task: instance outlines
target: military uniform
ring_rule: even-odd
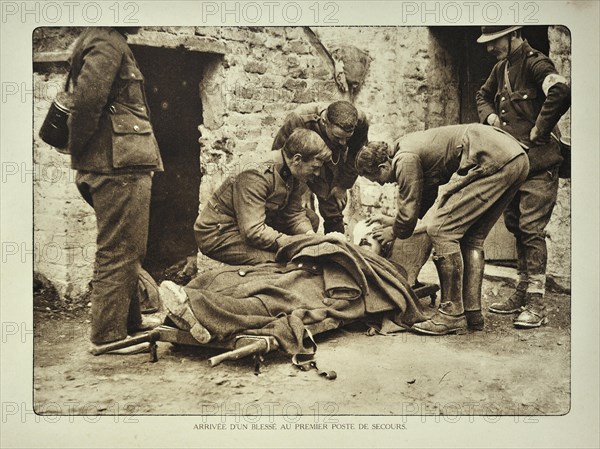
[[[460,251],[459,243],[482,249],[485,238],[515,192],[514,187],[522,183],[522,167],[529,167],[521,145],[508,134],[496,129],[477,124],[446,126],[408,134],[400,138],[393,144],[392,175],[398,186],[398,201],[397,214],[393,228],[396,238],[405,239],[412,235],[418,219],[423,217],[438,196],[438,202],[429,218],[427,231],[432,239],[437,255]]]
[[[558,74],[551,60],[540,52],[534,49],[525,41],[505,59],[495,65],[489,77],[476,95],[479,116],[482,123],[486,123],[488,116],[493,113],[497,114],[502,128],[529,147],[530,174],[504,213],[506,227],[516,236],[519,278],[521,285],[526,284],[527,292],[544,294],[547,252],[544,230],[550,219],[556,201],[558,186],[558,169],[562,159],[558,143],[552,138],[545,144],[534,144],[529,139],[531,129],[536,126],[541,136],[549,137],[551,132],[559,136],[556,124],[570,106],[570,89],[565,79]]]
[[[142,320],[136,295],[138,272],[146,253],[152,173],[164,169],[149,118],[147,104],[143,88],[143,78],[124,36],[113,28],[87,28],[76,42],[70,59],[73,88],[73,104],[69,123],[69,148],[72,167],[77,170],[76,184],[83,198],[94,208],[98,228],[96,262],[92,284],[92,324],[91,339],[93,343],[100,344],[123,339],[130,333],[136,331]]]
[[[286,235],[304,234],[309,231],[316,230],[317,223],[311,223],[302,204],[302,196],[307,186],[292,176],[285,162],[281,151],[273,151],[262,161],[242,170],[238,175],[228,178],[214,193],[196,220],[194,227],[197,244],[203,254],[216,260],[233,265],[252,264],[273,261],[276,253]]]
[[[287,116],[283,125],[278,132],[272,146],[273,150],[281,149],[292,132],[298,128],[305,128],[317,132],[332,151],[334,155],[330,161],[325,162],[318,177],[308,183],[309,188],[319,198],[319,210],[324,220],[325,233],[334,231],[344,233],[343,212],[338,206],[335,197],[330,193],[335,186],[347,190],[353,186],[358,176],[355,167],[355,159],[359,149],[367,143],[369,125],[364,113],[358,110],[358,121],[353,134],[348,141],[347,147],[341,148],[328,139],[321,116],[327,108],[328,104],[321,103],[302,106]]]
[[[447,126],[409,134],[402,137],[394,145],[390,177],[399,185],[398,210],[393,229],[395,236],[404,240],[412,235],[418,218],[433,207],[427,221],[427,230],[434,247],[434,260],[441,284],[442,300],[437,313],[427,321],[415,324],[414,329],[421,333],[439,335],[471,328],[477,330],[483,330],[483,318],[481,314],[481,292],[484,264],[483,244],[490,230],[527,176],[529,164],[521,144],[510,135],[498,129],[477,124]],[[437,192],[436,204],[430,205]]]

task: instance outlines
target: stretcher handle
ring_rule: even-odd
[[[208,359],[211,366],[212,367],[216,366],[226,360],[237,360],[251,355],[269,352],[271,349],[276,349],[278,345],[275,339],[268,340],[269,337],[240,337],[238,342],[243,344],[243,341],[251,341],[251,342],[233,350],[214,356]]]
[[[146,342],[153,342],[157,341],[160,337],[160,331],[156,329],[153,330],[140,335],[134,336],[128,339],[119,341],[112,343],[108,343],[98,347],[96,347],[91,351],[93,355],[99,355],[116,350],[122,349]]]

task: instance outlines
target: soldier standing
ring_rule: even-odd
[[[161,323],[142,319],[139,302],[136,294],[139,271],[146,252],[152,179],[153,171],[163,171],[163,166],[151,124],[144,89],[143,78],[124,34],[138,30],[90,27],[85,30],[76,42],[70,61],[73,86],[73,105],[68,124],[69,134],[68,149],[71,155],[71,167],[77,171],[76,184],[81,196],[94,208],[97,224],[97,249],[91,296],[91,341],[93,354],[104,344],[126,339],[128,335]],[[137,346],[122,352],[135,352]]]
[[[540,52],[532,48],[521,35],[521,26],[484,26],[477,42],[486,44],[488,53],[493,54],[499,62],[495,65],[489,77],[476,95],[479,117],[481,122],[505,130],[527,146],[530,165],[529,175],[504,213],[506,228],[516,237],[518,282],[515,292],[507,300],[491,304],[490,312],[505,314],[520,312],[514,321],[514,326],[528,328],[538,327],[547,322],[544,298],[546,277],[547,251],[545,237],[545,229],[550,219],[556,201],[558,188],[558,170],[562,159],[557,139],[550,135],[559,136],[556,125],[560,118],[570,108],[570,89],[565,78],[558,74],[552,61]]]

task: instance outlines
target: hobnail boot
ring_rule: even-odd
[[[546,307],[541,293],[528,293],[526,296],[525,304],[522,309],[521,313],[514,319],[513,323],[515,327],[524,328],[536,328],[548,323],[548,319],[546,315]]]
[[[489,311],[494,313],[501,314],[512,314],[520,311],[525,304],[526,295],[527,283],[519,283],[515,291],[508,299],[501,301],[493,303],[489,306]]]

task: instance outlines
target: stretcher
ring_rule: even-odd
[[[236,360],[250,356],[254,356],[255,366],[255,373],[259,372],[263,355],[279,348],[279,344],[275,336],[261,336],[240,334],[221,342],[210,342],[203,344],[198,342],[189,332],[167,324],[163,324],[151,330],[134,336],[126,340],[108,344],[94,351],[93,355],[97,355],[147,342],[149,343],[150,361],[158,362],[157,342],[165,342],[177,345],[201,347],[213,349],[221,349],[225,351],[208,359],[210,366],[214,367],[227,360]],[[412,288],[418,299],[430,297],[430,307],[435,307],[439,286],[435,284],[419,284]],[[313,359],[304,362],[294,361],[294,364],[304,371],[315,367],[321,376],[329,378],[335,378],[331,372],[319,372]],[[326,319],[319,325],[319,334],[338,328],[338,321],[331,319]]]

